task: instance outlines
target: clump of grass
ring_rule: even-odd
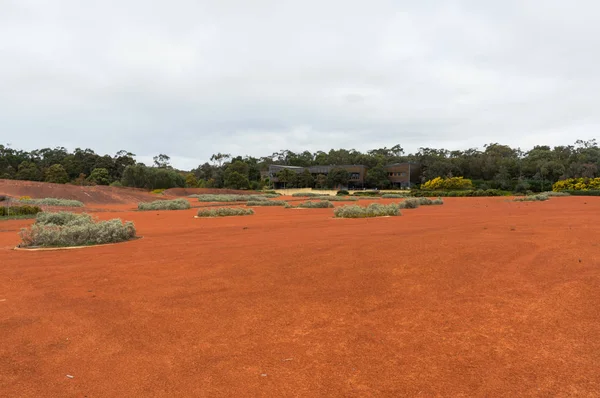
[[[381,197],[385,199],[406,198],[410,193],[408,190],[406,193],[400,192],[387,193],[382,195]]]
[[[252,206],[250,207],[259,206],[286,206],[287,202],[286,201],[276,200],[270,201],[272,200],[262,200],[258,201],[248,201],[245,206]]]
[[[319,201],[309,201],[301,203],[295,206],[295,207],[300,208],[332,208],[335,206],[330,201],[326,200],[323,200]]]
[[[24,197],[19,200],[29,204],[50,206],[61,207],[83,207],[84,203],[80,201],[74,200],[55,198],[31,199],[32,198],[26,199]]]
[[[373,203],[366,207],[355,205],[343,206],[334,209],[334,216],[338,218],[366,218],[370,217],[393,216],[400,216],[401,214],[399,210],[400,206],[397,204],[382,205],[382,204]]]
[[[514,201],[521,201],[519,202],[526,201],[545,201],[549,199],[549,196],[545,194],[536,194],[538,195],[533,195],[516,198],[515,197]]]
[[[237,216],[242,216],[253,215],[254,213],[253,209],[235,208],[214,208],[212,209],[200,209],[197,214],[197,217],[216,217]]]
[[[86,213],[57,212],[50,212],[46,213],[39,213],[36,218],[35,224],[40,225],[53,225],[57,226],[72,225],[80,225],[89,223],[93,221],[92,217]]]
[[[149,202],[142,202],[138,203],[138,210],[146,211],[151,210],[182,210],[189,209],[191,206],[188,200],[184,199],[175,199],[173,200],[160,200]]]
[[[411,198],[403,201],[398,204],[399,208],[404,209],[415,209],[419,207],[420,206],[420,202],[419,198]]]
[[[300,192],[292,194],[292,197],[315,197],[330,196],[330,195],[322,193],[308,192]]]
[[[246,195],[224,194],[200,194],[198,195],[190,195],[190,197],[195,197],[201,202],[238,202],[255,201],[266,200],[272,198],[280,196],[275,194],[253,195]]]
[[[40,207],[36,206],[24,205],[19,206],[4,206],[0,207],[0,217],[23,218],[30,218],[43,211]]]
[[[135,238],[136,234],[135,225],[131,222],[123,222],[119,218],[106,221],[97,221],[87,214],[62,213],[39,213],[32,227],[22,229],[20,233],[22,241],[21,247],[64,247],[94,245],[121,242]]]
[[[440,198],[438,198],[434,200],[431,199],[426,197],[419,197],[418,200],[420,205],[428,206],[429,205],[443,205],[444,203],[442,199]]]
[[[571,194],[567,192],[563,192],[547,191],[548,192],[543,192],[543,194],[549,197],[558,197],[571,196]]]
[[[351,202],[358,201],[358,198],[354,197],[344,196],[318,196],[313,198],[318,199],[320,199],[335,202]]]

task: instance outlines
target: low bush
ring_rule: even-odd
[[[338,190],[336,194],[336,195],[341,196],[345,196],[349,195],[349,191],[345,190]]]
[[[265,190],[260,192],[262,193],[260,194],[269,195],[280,196],[282,195],[273,190]]]
[[[25,201],[33,199],[29,196],[21,196],[19,199],[19,201]]]
[[[4,195],[0,195],[0,202],[7,201],[8,199],[8,197]]]
[[[550,197],[558,197],[571,196],[571,194],[565,191],[556,192],[554,191],[548,191],[541,194],[543,194]]]
[[[71,224],[72,225],[77,225],[89,223],[93,221],[91,216],[86,213],[56,212],[49,212],[47,213],[39,213],[36,218],[35,224],[42,225],[54,225],[59,226]]]
[[[182,210],[189,209],[191,206],[188,200],[184,199],[175,199],[173,200],[159,200],[151,202],[142,202],[138,203],[138,210],[146,211],[151,210]]]
[[[120,181],[116,180],[118,181],[115,181],[109,184],[109,186],[114,187],[123,187],[123,185]]]
[[[444,203],[442,199],[440,198],[433,200],[429,199],[431,198],[424,197],[420,197],[422,198],[418,198],[419,204],[424,206],[433,205],[441,205]]]
[[[418,200],[422,198],[411,198],[403,201],[398,204],[398,206],[402,209],[415,209],[419,207],[420,205],[420,200]]]
[[[270,198],[274,198],[280,196],[275,194],[253,195],[244,195],[222,194],[201,194],[199,195],[190,195],[190,197],[195,197],[201,202],[240,202],[253,201],[266,200]]]
[[[366,218],[370,217],[393,216],[401,216],[399,205],[395,204],[384,205],[373,203],[366,207],[355,205],[343,206],[334,209],[334,216],[338,218]]]
[[[276,200],[270,201],[272,200],[262,200],[258,201],[247,201],[246,206],[284,206],[288,203],[286,201]]]
[[[319,201],[309,201],[301,203],[295,206],[295,207],[300,208],[333,208],[334,206],[330,201],[326,200],[323,200]]]
[[[381,193],[378,191],[357,191],[353,193],[352,196],[365,196],[369,197],[370,196],[377,197],[381,196]]]
[[[197,217],[215,217],[236,216],[240,216],[253,215],[254,213],[253,209],[235,208],[214,208],[212,209],[200,209],[197,214]]]
[[[472,180],[461,177],[451,177],[445,178],[437,177],[433,179],[428,181],[421,185],[421,189],[426,190],[455,190],[472,189],[473,185]]]
[[[155,189],[150,192],[153,194],[162,195],[166,189]]]
[[[119,218],[106,221],[98,221],[86,214],[64,213],[40,213],[31,227],[22,229],[20,233],[22,241],[21,247],[64,247],[94,245],[121,242],[135,238],[136,234],[135,225],[131,222],[122,222]]]
[[[85,203],[75,200],[63,199],[57,198],[29,199],[22,199],[22,197],[19,201],[36,205],[40,205],[60,207],[83,207]]]
[[[599,190],[600,190],[600,177],[595,178],[572,178],[558,181],[552,185],[552,190],[556,192],[565,191],[571,192],[572,191]]]
[[[382,195],[381,197],[385,199],[392,199],[401,198],[405,198],[410,195],[408,191],[405,193],[387,193]]]
[[[292,197],[315,197],[330,196],[328,195],[323,193],[307,192],[300,192],[292,194]]]
[[[547,195],[543,194],[536,194],[538,195],[533,195],[516,198],[515,197],[514,201],[545,201],[549,199],[549,198]]]
[[[23,205],[18,206],[4,206],[0,207],[0,217],[26,216],[32,216],[42,212],[41,208],[37,206]]]
[[[319,196],[314,198],[328,201],[343,202],[357,201],[360,199],[356,198],[347,196]]]

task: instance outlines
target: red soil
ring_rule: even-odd
[[[174,196],[188,196],[194,194],[235,194],[244,195],[259,194],[259,192],[253,191],[244,190],[222,189],[200,188],[172,188],[165,191],[164,194]]]
[[[32,221],[0,221],[0,396],[138,397],[361,396],[600,396],[600,327],[600,198],[570,197],[532,203],[510,202],[503,198],[448,198],[445,205],[404,210],[402,217],[355,220],[332,219],[332,209],[293,211],[280,208],[255,208],[256,216],[218,219],[193,219],[196,210],[118,213],[121,218],[135,221],[142,239],[117,245],[56,252],[10,251],[18,242],[17,229]],[[103,219],[115,213],[97,213]]]
[[[132,188],[101,186],[80,186],[64,184],[55,184],[40,182],[9,180],[0,179],[0,194],[8,195],[12,197],[29,196],[33,198],[45,198],[49,197],[67,199],[78,200],[85,203],[100,204],[113,204],[130,203],[144,201],[150,201],[160,199],[157,195],[152,194],[145,190]]]

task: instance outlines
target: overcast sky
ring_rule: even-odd
[[[399,144],[411,152],[422,146],[461,149],[496,142],[529,148],[535,144],[559,145],[597,137],[600,125],[600,3],[593,0],[466,0],[462,1],[406,0],[271,0],[149,0],[0,0],[0,142],[28,150],[44,147],[89,147],[102,154],[127,149],[146,161],[159,152],[170,155],[176,167],[192,169],[216,152],[260,156],[282,149],[315,151],[342,148],[363,150]]]

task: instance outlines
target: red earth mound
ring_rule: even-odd
[[[80,186],[65,184],[56,184],[40,182],[9,180],[0,179],[0,194],[4,194],[12,197],[29,196],[33,198],[45,198],[49,197],[78,200],[86,204],[118,204],[157,200],[157,196],[140,189],[103,186]]]
[[[332,208],[296,211],[275,207],[255,208],[255,216],[206,219],[194,219],[195,209],[179,211],[121,212],[120,218],[134,221],[144,239],[108,246],[56,252],[26,252],[9,250],[18,243],[17,230],[32,221],[0,221],[0,397],[284,397],[407,397],[532,397],[600,396],[600,205],[600,198],[568,197],[541,202],[518,203],[502,198],[447,198],[444,205],[405,210],[400,217],[368,219],[332,219]],[[101,219],[115,216],[110,213],[96,213]]]
[[[222,189],[198,188],[172,188],[163,192],[167,195],[176,196],[188,196],[194,194],[233,194],[244,195],[257,194],[260,192],[244,190]]]

